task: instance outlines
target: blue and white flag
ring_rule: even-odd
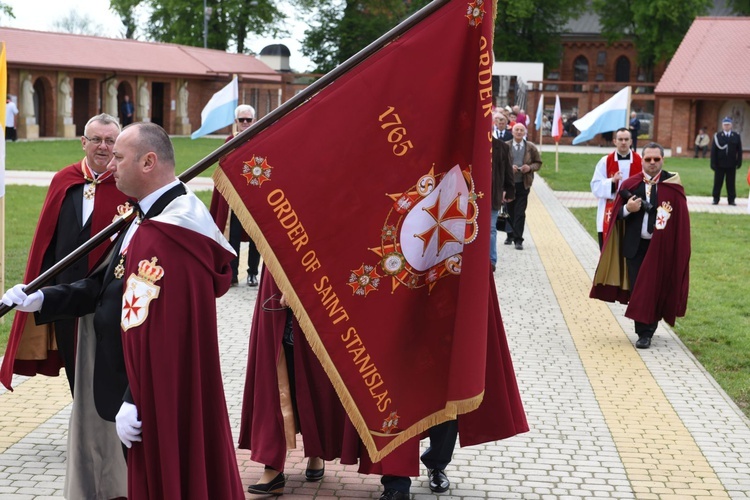
[[[535,127],[537,131],[542,131],[543,109],[543,104],[544,96],[542,93],[540,96],[539,103],[537,109],[535,123]]]
[[[238,103],[238,80],[236,75],[229,84],[214,94],[201,112],[201,127],[191,134],[191,138],[195,139],[203,136],[230,125],[234,122],[235,117],[234,113]]]
[[[573,144],[578,144],[592,139],[595,135],[600,133],[614,131],[622,127],[627,127],[628,123],[628,112],[630,101],[631,91],[631,87],[627,86],[612,97],[572,124],[582,133],[573,139]]]

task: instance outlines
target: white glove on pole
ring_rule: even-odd
[[[41,310],[44,298],[44,296],[41,290],[39,290],[29,295],[24,292],[25,284],[17,284],[6,292],[2,298],[2,303],[8,306],[14,306],[18,311],[27,312],[36,312]]]
[[[116,428],[118,436],[121,441],[127,448],[131,448],[134,442],[141,442],[141,429],[142,423],[138,419],[138,412],[136,406],[124,401],[115,418]]]

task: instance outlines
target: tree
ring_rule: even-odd
[[[727,6],[731,8],[733,12],[741,16],[746,16],[750,15],[750,0],[727,0]]]
[[[302,44],[302,53],[311,59],[316,66],[316,71],[326,73],[368,45],[408,16],[429,2],[429,0],[326,0],[319,1],[305,0],[297,0],[297,5],[306,10],[312,17],[312,25],[305,33],[305,38]]]
[[[66,33],[84,35],[101,36],[104,30],[100,24],[96,23],[86,14],[82,14],[72,9],[65,17],[56,20],[52,25],[53,30]]]
[[[128,34],[132,35],[135,31],[134,10],[139,5],[147,7],[150,11],[148,26],[144,29],[146,38],[157,41],[193,46],[204,46],[204,16],[209,8],[207,47],[222,50],[235,49],[239,53],[245,53],[247,37],[251,34],[276,36],[280,31],[278,25],[284,17],[273,0],[206,0],[207,11],[204,11],[204,0],[110,0],[111,7],[121,18]]]
[[[712,0],[593,0],[593,7],[600,17],[602,33],[610,43],[625,38],[632,39],[638,54],[638,62],[648,81],[653,81],[654,66],[666,61],[673,56],[689,28],[696,17],[707,13],[713,4]]]
[[[547,67],[555,68],[560,65],[561,55],[560,35],[563,31],[566,23],[581,11],[581,0],[499,0],[495,30],[494,51],[498,61],[541,62]]]
[[[138,7],[142,0],[110,0],[110,9],[118,15],[120,16],[121,21],[125,27],[124,38],[133,39],[137,28],[137,21],[135,17],[136,8]]]
[[[0,2],[0,18],[1,20],[3,16],[7,16],[10,18],[15,18],[15,16],[13,12],[12,7],[8,5],[3,2]]]

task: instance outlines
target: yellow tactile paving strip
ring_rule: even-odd
[[[62,375],[57,377],[38,376],[30,378],[18,386],[14,386],[14,392],[7,391],[0,395],[0,453],[2,453],[59,412],[72,402],[66,376]]]
[[[527,213],[531,233],[579,355],[620,456],[635,495],[640,499],[704,499],[729,498],[728,494],[691,435],[683,424],[644,362],[605,303],[587,298],[592,282],[536,194],[531,191]]]

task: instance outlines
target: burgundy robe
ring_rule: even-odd
[[[244,499],[224,395],[217,334],[215,299],[228,291],[231,279],[230,260],[235,256],[219,232],[201,201],[189,193],[173,200],[162,213],[143,222],[131,240],[127,253],[121,327],[124,355],[131,395],[142,422],[142,442],[136,442],[128,451],[128,496],[129,500],[175,498],[200,500],[211,499]],[[151,283],[142,276],[159,265],[163,274],[154,271]]]
[[[57,377],[63,362],[57,351],[52,324],[36,326],[33,320],[28,322],[28,313],[16,311],[0,373],[0,381],[7,389],[12,390],[11,383],[13,373],[29,376],[40,374]],[[30,250],[23,283],[29,283],[40,275],[43,259],[55,233],[62,203],[70,189],[87,181],[83,176],[81,162],[67,166],[56,173],[51,182],[42,209]],[[116,188],[114,177],[110,177],[97,185],[91,224],[91,232],[92,236],[111,223],[117,214],[117,207],[125,202],[127,197]],[[89,270],[102,256],[108,245],[102,244],[88,255]]]
[[[679,183],[679,176],[675,175],[657,184],[657,195],[658,205],[669,203],[671,211],[663,229],[656,228],[634,284],[628,283],[625,260],[621,253],[625,220],[619,219],[609,226],[589,297],[611,302],[617,301],[628,305],[625,316],[636,321],[651,324],[663,319],[673,327],[676,317],[685,316],[689,287],[690,233],[689,213],[684,189]],[[633,192],[643,178],[640,174],[631,177],[624,181],[621,189],[627,189]],[[623,206],[622,196],[617,196],[612,212],[618,214]]]
[[[306,456],[319,456],[327,460],[340,457],[343,464],[359,464],[359,473],[401,476],[419,476],[419,442],[423,435],[410,439],[377,463],[372,462],[351,421],[347,418],[330,382],[295,321],[294,361],[298,411]],[[286,311],[269,312],[262,309],[278,308],[277,298],[282,295],[270,274],[264,267],[251,330],[239,447],[252,450],[251,459],[282,471],[286,453],[283,411],[277,375]],[[486,385],[484,398],[477,410],[458,416],[460,444],[466,446],[504,439],[529,430],[518,391],[493,281],[490,274],[487,364],[485,377]]]

